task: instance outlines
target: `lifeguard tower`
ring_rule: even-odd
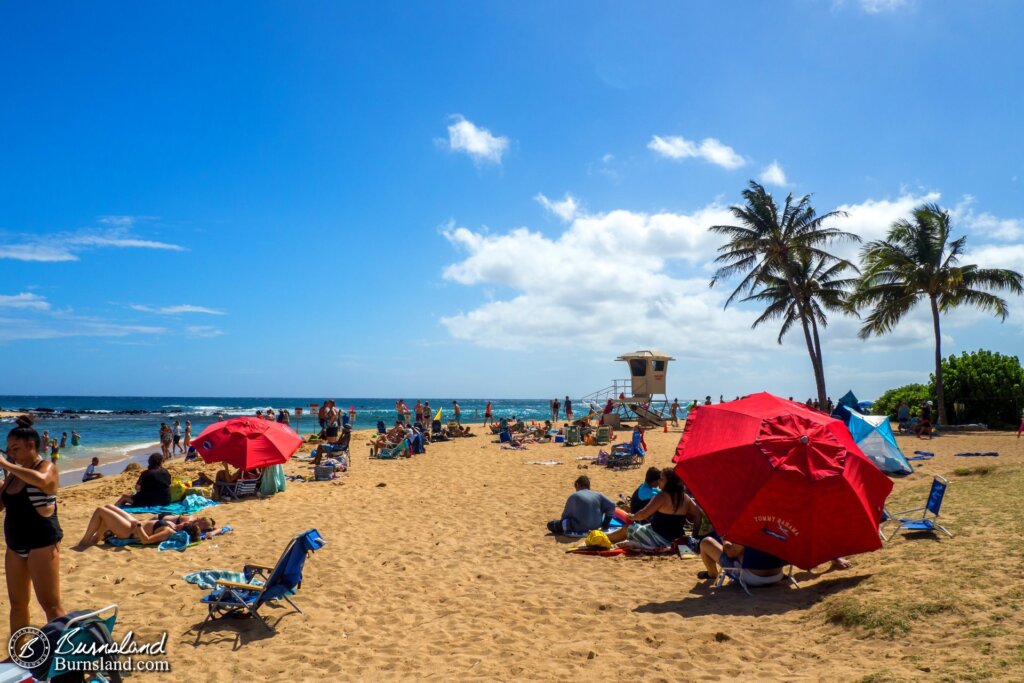
[[[668,365],[674,358],[665,354],[650,350],[639,350],[632,353],[620,355],[616,360],[626,362],[631,376],[624,380],[614,380],[611,386],[585,397],[583,401],[605,403],[609,398],[615,402],[616,414],[623,420],[637,419],[642,423],[660,427],[665,423],[668,404],[666,389],[666,381]]]

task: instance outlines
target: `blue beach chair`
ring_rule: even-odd
[[[248,583],[217,580],[213,590],[200,600],[208,606],[208,614],[200,629],[209,621],[227,616],[246,613],[257,619],[272,632],[276,631],[259,612],[260,606],[283,599],[301,615],[301,610],[290,598],[301,586],[305,561],[308,554],[323,547],[326,542],[314,528],[293,538],[274,567],[259,565],[247,565],[242,569]],[[264,585],[251,585],[254,579],[262,580]]]
[[[935,521],[939,516],[941,507],[949,481],[941,476],[935,475],[925,506],[908,510],[892,513],[884,511],[883,520],[879,531],[881,538],[885,541],[892,540],[902,530],[921,532],[941,532],[952,538],[952,533]],[[896,527],[887,538],[883,529],[888,522],[897,523]]]
[[[630,443],[615,444],[612,448],[612,452],[607,462],[607,467],[614,469],[637,468],[641,467],[644,463],[645,453],[642,444],[642,432],[634,432]]]

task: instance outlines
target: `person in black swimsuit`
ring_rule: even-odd
[[[196,518],[191,516],[161,515],[149,520],[140,520],[115,505],[105,505],[96,509],[81,540],[73,549],[82,550],[98,543],[109,536],[121,539],[135,538],[144,545],[157,544],[167,540],[175,533],[183,530],[187,532],[192,542],[199,540],[203,534],[216,535],[217,529],[214,520],[207,517]]]
[[[633,524],[608,535],[610,540],[614,543],[625,541],[636,547],[648,550],[657,550],[668,547],[675,541],[686,535],[685,528],[686,522],[690,522],[695,529],[699,526],[702,515],[701,509],[687,493],[682,481],[673,468],[666,468],[661,471],[659,483],[660,492],[654,496],[646,506],[637,513],[626,515],[634,522],[650,521],[646,524]]]
[[[0,507],[5,508],[4,531],[6,545],[5,570],[10,608],[10,633],[30,624],[30,596],[33,589],[48,622],[64,615],[60,589],[60,564],[59,545],[63,535],[57,513],[56,495],[59,485],[57,468],[39,455],[40,437],[34,428],[31,416],[18,416],[16,426],[8,433],[6,457],[0,458],[0,466],[7,472],[0,493]]]

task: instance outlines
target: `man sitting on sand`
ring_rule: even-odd
[[[607,528],[616,509],[615,504],[607,497],[600,493],[590,490],[590,478],[584,475],[577,478],[574,483],[575,491],[567,500],[560,519],[548,522],[547,527],[553,534],[572,533],[584,533],[601,528]]]
[[[164,459],[160,453],[154,453],[149,456],[148,467],[138,478],[135,488],[135,493],[122,496],[115,504],[119,507],[143,507],[167,505],[170,503],[170,490],[171,478],[170,474],[162,465]]]
[[[756,549],[725,541],[720,542],[715,537],[705,537],[700,545],[700,555],[707,569],[698,573],[697,579],[716,581],[720,572],[719,567],[738,570],[740,579],[748,586],[761,586],[776,583],[784,577],[783,569],[787,563],[774,556]]]

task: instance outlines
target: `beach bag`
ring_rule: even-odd
[[[611,549],[613,545],[606,533],[600,530],[591,530],[584,540],[584,545],[591,548]]]
[[[181,501],[189,492],[190,484],[175,476],[170,485],[170,502],[175,503]]]
[[[213,500],[213,488],[211,484],[210,486],[190,486],[187,491],[188,495],[196,495]]]

